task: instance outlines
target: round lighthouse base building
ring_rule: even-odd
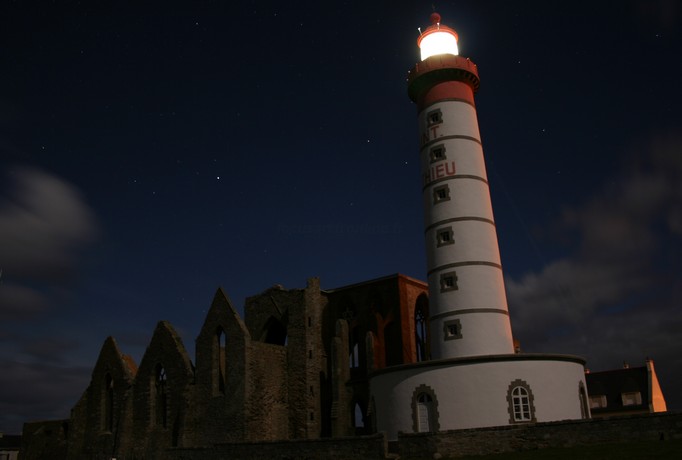
[[[371,410],[375,411],[376,430],[386,432],[390,440],[396,440],[399,433],[430,432],[587,418],[589,417],[583,359],[575,356],[554,354],[523,354],[519,353],[436,360],[376,370],[370,377]]]

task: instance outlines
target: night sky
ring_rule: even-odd
[[[417,27],[426,27],[433,6],[427,1],[276,2],[272,1],[1,2],[0,15],[0,433],[20,433],[23,421],[66,418],[87,385],[101,346],[109,334],[139,363],[158,320],[169,320],[178,331],[194,361],[194,342],[216,289],[221,285],[241,312],[244,299],[276,284],[301,289],[309,277],[320,276],[322,288],[334,288],[399,272],[422,280],[426,278],[416,112],[406,93],[406,73],[418,59]],[[481,80],[477,106],[506,280],[513,331],[525,351],[583,355],[592,371],[644,364],[647,357],[653,358],[670,409],[682,410],[682,5],[678,0],[602,1],[471,0],[435,3],[444,23],[459,31],[460,53],[478,64]]]

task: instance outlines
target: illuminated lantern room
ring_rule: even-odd
[[[442,54],[458,55],[458,35],[454,29],[444,26],[440,22],[441,18],[439,14],[434,12],[430,15],[431,24],[420,36],[417,42],[421,52],[421,60],[423,61],[432,56]]]

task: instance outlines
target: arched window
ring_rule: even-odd
[[[349,367],[352,369],[359,367],[359,341],[358,334],[359,330],[357,326],[349,330]]]
[[[222,327],[218,327],[216,333],[214,373],[215,377],[214,384],[214,395],[225,394],[226,370],[226,335]]]
[[[278,345],[282,345],[283,346],[287,344],[287,329],[283,322],[279,320],[274,317],[270,317],[265,324],[264,329],[262,336],[262,340],[266,343]]]
[[[358,435],[363,434],[365,429],[364,415],[363,410],[359,402],[356,402],[353,408],[353,414],[352,412],[353,425],[355,429],[355,434]]]
[[[582,381],[579,384],[579,397],[581,412],[581,417],[584,419],[590,418],[590,414],[588,400],[587,395],[584,384]]]
[[[416,347],[416,357],[418,362],[425,361],[426,359],[426,351],[425,346],[426,330],[425,317],[421,309],[417,308],[415,312],[415,329],[416,335],[415,339]]]
[[[156,398],[155,405],[155,412],[156,424],[165,428],[167,427],[168,417],[168,411],[167,378],[165,368],[159,363],[156,368],[155,389]]]
[[[359,344],[357,340],[355,340],[350,344],[349,344],[351,348],[349,356],[349,367],[353,369],[359,367]],[[354,328],[353,332],[357,335],[357,328]]]
[[[431,396],[425,393],[420,393],[417,399],[417,420],[418,432],[428,432],[432,431],[431,422],[431,415],[433,404],[433,400]]]
[[[413,425],[414,432],[435,432],[440,430],[439,424],[438,403],[434,390],[430,387],[426,385],[421,385],[414,390],[412,397]]]
[[[415,307],[414,319],[415,341],[416,352],[415,357],[417,362],[425,361],[429,359],[429,342],[428,319],[428,298],[425,294],[421,294],[417,299]]]
[[[529,385],[523,380],[517,379],[510,384],[508,390],[507,398],[509,405],[510,423],[527,423],[536,421],[535,416],[534,399]]]
[[[103,401],[102,422],[102,426],[105,431],[113,431],[114,395],[114,382],[110,373],[105,374]]]
[[[525,388],[518,386],[520,387],[515,387],[512,391],[513,408],[514,418],[515,421],[530,421],[531,419],[530,402],[528,392]]]
[[[347,322],[348,326],[349,368],[355,369],[360,367],[360,355],[361,351],[360,344],[360,329],[358,323],[357,313],[353,304],[347,300],[343,303],[346,303],[345,309],[343,309],[340,316]]]

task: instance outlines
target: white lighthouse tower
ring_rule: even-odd
[[[468,59],[458,55],[458,36],[454,30],[440,23],[440,15],[432,13],[430,26],[419,37],[418,42],[421,52],[421,60],[409,74],[409,96],[417,105],[420,136],[420,151],[429,291],[430,295],[431,350],[433,359],[513,353],[513,343],[497,238],[474,99],[480,83],[476,65]]]
[[[474,63],[458,54],[458,36],[454,30],[443,25],[438,14],[433,13],[430,26],[417,38],[422,58],[408,74],[408,95],[417,107],[418,114],[428,280],[431,360],[379,369],[369,374],[371,402],[376,418],[377,431],[386,431],[390,439],[398,439],[399,433],[443,431],[584,418],[589,418],[583,359],[577,356],[542,353],[516,353],[514,349],[497,238],[474,99],[479,86],[478,70]]]

